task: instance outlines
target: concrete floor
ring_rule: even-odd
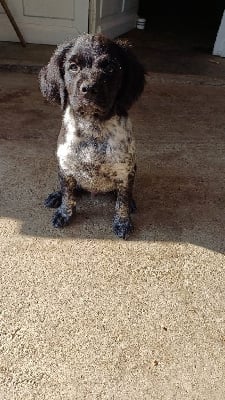
[[[133,216],[135,231],[128,242],[117,240],[111,230],[114,201],[108,194],[93,198],[86,194],[80,199],[77,215],[72,224],[63,230],[56,230],[51,227],[51,211],[43,208],[43,198],[57,186],[57,170],[55,156],[56,142],[61,120],[61,109],[43,101],[38,88],[36,72],[48,59],[53,47],[29,45],[25,51],[14,44],[1,44],[5,52],[1,59],[0,88],[0,148],[1,200],[0,204],[1,314],[0,398],[6,400],[141,400],[222,400],[225,396],[225,241],[224,237],[225,159],[224,125],[225,69],[224,60],[193,49],[187,54],[183,44],[175,51],[175,46],[158,38],[151,42],[149,33],[135,31],[130,33],[136,52],[143,60],[149,73],[144,94],[131,111],[137,145],[138,171],[135,188],[138,212]]]

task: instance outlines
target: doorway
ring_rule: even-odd
[[[209,54],[212,54],[213,47],[224,9],[224,0],[215,0],[208,4],[203,0],[198,1],[190,0],[184,4],[182,1],[174,0],[167,2],[160,0],[154,2],[150,2],[147,0],[139,0],[139,16],[147,19],[146,29],[151,32],[156,36],[163,38],[168,39],[171,45],[173,41],[175,46],[188,46],[193,49],[197,48]]]
[[[176,0],[172,0],[167,4],[161,0],[150,2],[147,0],[139,0],[139,6],[138,15],[147,19],[145,30],[134,30],[126,36],[133,44],[138,57],[143,61],[147,71],[154,73],[160,73],[184,75],[212,76],[223,79],[224,77],[225,60],[212,55],[214,44],[224,9],[224,4],[223,0],[215,0],[213,5],[207,5],[201,0],[197,2],[190,0],[186,6]]]

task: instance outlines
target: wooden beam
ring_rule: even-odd
[[[21,32],[20,31],[16,22],[10,11],[8,6],[5,1],[6,0],[0,0],[0,3],[5,11],[19,39],[23,47],[27,46],[26,45],[26,43],[23,37]]]

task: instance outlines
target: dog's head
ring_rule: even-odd
[[[138,61],[130,49],[129,45],[125,42],[119,41],[112,41],[99,34],[95,35],[85,34],[72,41],[63,44],[58,47],[47,65],[40,72],[39,76],[41,93],[50,101],[54,101],[62,105],[63,110],[68,103],[73,109],[75,113],[86,115],[93,115],[98,118],[102,119],[106,119],[114,114],[125,115],[131,106],[137,99],[144,88],[145,76],[144,68]]]

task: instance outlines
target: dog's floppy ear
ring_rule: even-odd
[[[145,70],[141,63],[137,59],[133,53],[128,42],[119,40],[116,43],[120,49],[123,73],[123,79],[121,88],[119,94],[117,98],[117,108],[119,112],[126,113],[132,105],[138,98],[141,94],[144,88],[145,80]]]
[[[53,102],[59,103],[64,110],[66,104],[67,98],[67,93],[65,88],[64,77],[64,62],[67,51],[72,47],[73,43],[72,42],[68,42],[63,44],[59,45],[53,54],[49,62],[46,66],[42,68],[39,74],[39,81],[40,89],[43,95],[48,101]]]

